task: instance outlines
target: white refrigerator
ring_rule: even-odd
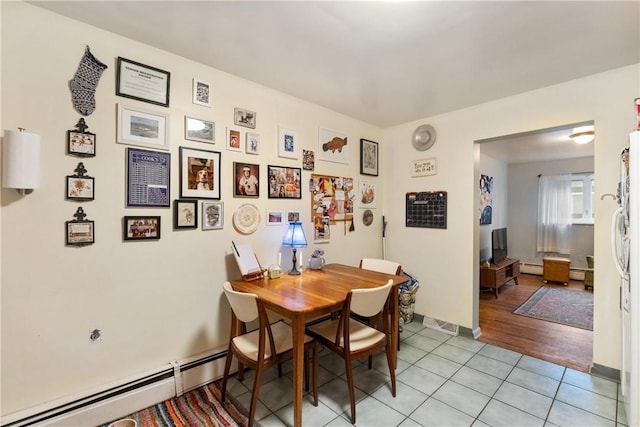
[[[640,314],[639,251],[640,229],[640,131],[634,131],[629,136],[629,146],[622,151],[620,166],[620,181],[618,191],[618,201],[620,206],[616,211],[612,220],[612,251],[615,264],[621,279],[620,302],[622,321],[622,356],[621,385],[622,397],[629,426],[640,426]]]

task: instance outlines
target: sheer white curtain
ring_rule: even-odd
[[[571,216],[572,212],[571,185],[571,174],[561,174],[563,175],[543,176],[539,177],[538,198],[537,250],[539,252],[554,252],[562,254],[570,254],[569,241],[572,220]]]

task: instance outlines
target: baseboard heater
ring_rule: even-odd
[[[0,421],[0,425],[4,427],[94,425],[100,425],[194,389],[222,377],[227,352],[226,348],[215,350],[186,359],[169,363],[158,368],[102,387],[73,397],[58,400],[4,416]]]

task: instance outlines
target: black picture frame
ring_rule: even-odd
[[[194,229],[198,228],[198,200],[186,200],[178,199],[174,201],[174,221],[173,223],[174,229]]]
[[[259,198],[260,192],[260,165],[242,162],[234,162],[233,167],[234,197],[253,198]],[[249,175],[245,176],[245,172],[248,168]]]
[[[267,177],[268,185],[268,198],[275,199],[301,199],[302,193],[302,169],[290,167],[280,166],[268,165],[268,173]]]
[[[117,57],[116,84],[116,95],[149,103],[166,107],[169,107],[170,93],[170,72],[121,57]]]
[[[156,151],[132,148],[127,148],[127,162],[126,185],[127,207],[170,207],[170,188],[171,154],[167,152],[160,152]]]
[[[372,141],[365,139],[360,139],[360,175],[378,176],[379,154],[379,146],[377,142]]]
[[[204,150],[187,147],[179,147],[180,163],[180,198],[219,199],[221,198],[220,172],[221,168],[221,153],[214,151]],[[207,176],[203,178],[201,174],[203,170]]]
[[[65,224],[66,231],[65,236],[66,236],[65,243],[68,246],[86,246],[95,243],[95,238],[94,234],[95,224],[93,220],[85,220],[81,221],[74,220],[70,221],[66,221]]]
[[[123,216],[123,240],[127,241],[140,240],[159,240],[161,236],[161,216]]]
[[[67,154],[78,157],[95,157],[96,153],[96,134],[89,132],[82,132],[75,130],[67,130]]]
[[[66,200],[85,201],[89,201],[94,200],[95,178],[88,176],[83,176],[74,175],[70,176],[66,176]]]

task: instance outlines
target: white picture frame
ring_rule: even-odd
[[[245,152],[248,154],[258,155],[260,152],[260,135],[256,133],[250,132],[246,132],[245,140]]]
[[[209,230],[224,229],[224,202],[220,201],[202,201],[202,230]]]
[[[168,114],[145,110],[121,104],[118,104],[117,125],[117,137],[116,142],[120,144],[139,146],[163,150],[169,150],[169,118]]]
[[[349,162],[349,152],[348,137],[346,133],[341,131],[335,130],[320,126],[318,134],[318,149],[315,157],[320,160],[332,162],[348,164]]]
[[[193,78],[193,85],[192,100],[193,104],[199,105],[207,107],[211,107],[211,85],[207,82],[204,81],[197,78]]]
[[[378,192],[377,189],[377,182],[368,180],[359,180],[358,195],[359,208],[366,209],[372,209],[376,208]]]
[[[274,226],[283,225],[286,223],[285,219],[286,219],[284,211],[274,210],[267,210],[266,215],[266,225],[269,226]]]
[[[278,157],[293,159],[298,159],[299,157],[301,143],[299,142],[297,131],[283,126],[278,126],[277,148],[277,153]]]
[[[188,116],[185,115],[185,132],[184,139],[189,140],[213,144],[215,143],[215,122]]]

